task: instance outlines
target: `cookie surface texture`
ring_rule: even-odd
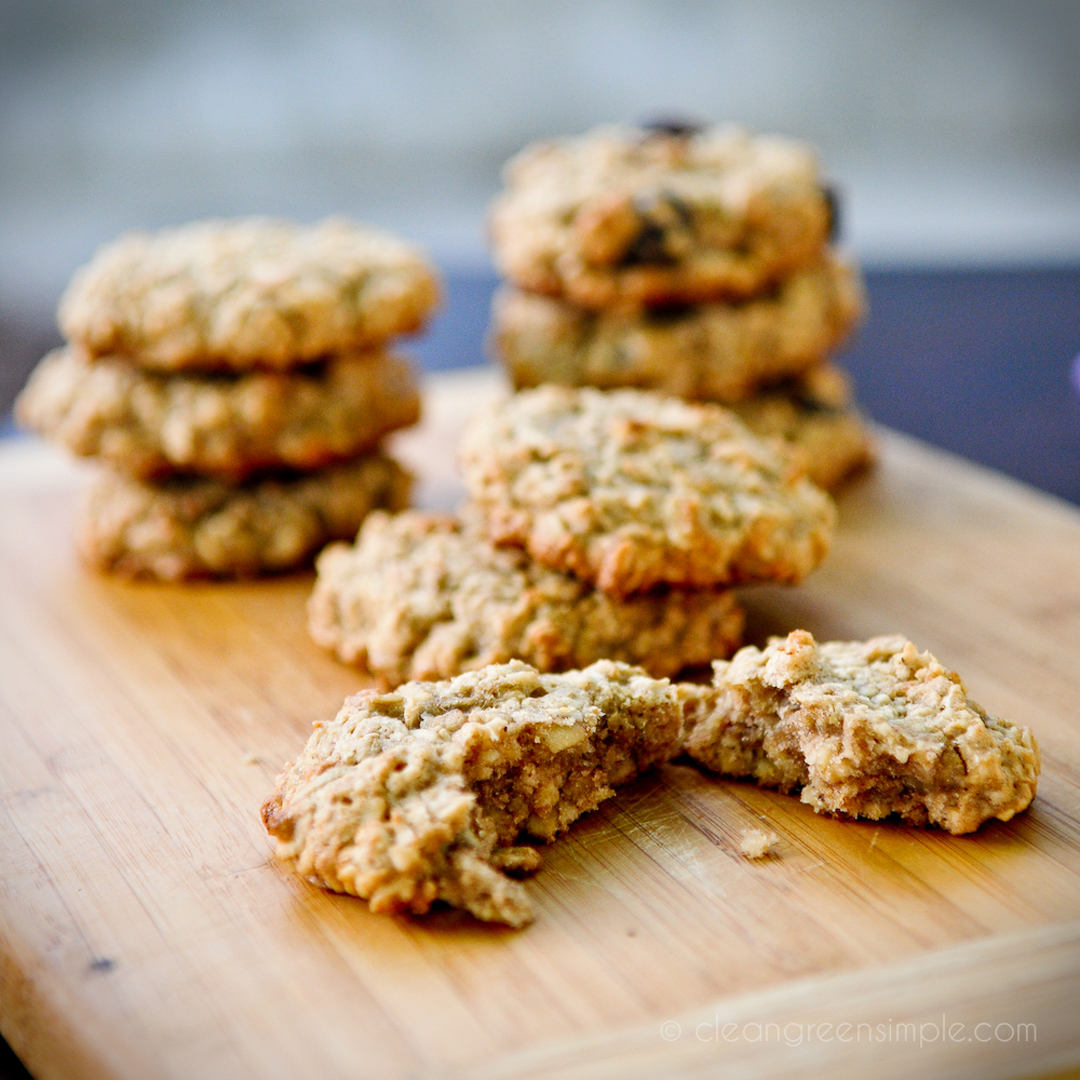
[[[709,769],[785,791],[801,790],[801,800],[820,812],[876,820],[896,815],[909,824],[936,826],[955,834],[972,832],[990,817],[1006,821],[1027,807],[1035,795],[1040,764],[1039,751],[1031,730],[988,714],[968,698],[961,678],[902,637],[882,637],[863,642],[816,642],[808,632],[800,630],[771,641],[765,650],[745,647],[731,660],[717,662],[711,689],[679,684],[688,701],[687,754]]]
[[[837,514],[830,498],[792,467],[787,457],[752,435],[730,410],[632,390],[608,391],[548,386],[520,392],[479,414],[468,426],[459,449],[465,483],[494,543],[520,545],[541,563],[576,574],[606,591],[624,595],[658,586],[718,587],[755,581],[797,582],[818,565],[827,552]]]
[[[539,565],[518,548],[496,548],[452,517],[413,511],[392,516],[376,512],[366,520],[354,545],[334,544],[322,552],[317,561],[317,581],[308,605],[309,629],[316,642],[335,651],[342,660],[367,669],[390,687],[408,679],[438,679],[517,657],[546,672],[582,668],[603,657],[640,665],[655,677],[671,676],[688,666],[703,665],[731,653],[740,641],[745,616],[731,590],[669,590],[621,600],[603,593],[571,575]]]
[[[176,477],[157,483],[144,482],[107,470],[102,472],[89,489],[79,521],[78,540],[83,557],[91,565],[125,576],[174,580],[211,577],[243,577],[298,568],[328,542],[354,536],[365,516],[374,509],[402,510],[408,503],[412,477],[390,458],[375,453],[311,473],[254,478],[241,485],[197,477]]]
[[[718,303],[651,309],[612,309],[594,313],[552,297],[503,286],[493,301],[490,343],[517,389],[548,383],[606,388],[636,387],[691,399],[731,404],[747,397],[766,384],[801,373],[840,345],[853,329],[864,307],[862,286],[854,267],[831,254],[810,267],[787,276],[772,293],[740,303]]]
[[[373,449],[385,434],[416,422],[420,411],[419,386],[410,362],[387,352],[340,354],[321,363],[287,371],[201,374],[148,372],[122,358],[87,359],[79,350],[69,347],[51,352],[38,366],[15,406],[18,419],[80,456],[97,456],[119,470],[145,480],[181,471],[238,481],[257,471],[272,468],[317,469]]]
[[[602,128],[579,137],[529,146],[506,165],[505,191],[493,204],[489,229],[499,271],[521,288],[563,297],[579,306],[598,309],[621,303],[650,305],[744,298],[762,290],[788,272],[818,259],[829,237],[830,211],[812,151],[803,143],[778,137],[754,136],[735,126],[674,134],[635,128]]]
[[[408,682],[389,694],[366,690],[348,699],[333,722],[318,724],[296,763],[286,767],[263,809],[264,824],[277,841],[277,853],[301,876],[333,890],[365,898],[374,912],[425,914],[437,900],[466,910],[481,920],[521,926],[532,919],[532,907],[523,886],[500,868],[536,869],[540,857],[535,848],[517,846],[524,836],[547,842],[643,770],[670,757],[679,743],[682,719],[677,695],[669,682],[650,679],[637,669],[605,661],[564,675],[544,675],[522,662],[492,666],[443,682]]]
[[[123,355],[154,370],[286,368],[331,354],[376,345],[395,335],[418,330],[438,301],[440,285],[433,269],[419,250],[391,235],[335,218],[308,227],[272,219],[244,219],[200,222],[154,233],[132,232],[105,246],[75,275],[59,306],[58,319],[65,336],[94,355]]]

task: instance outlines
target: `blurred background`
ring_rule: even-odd
[[[844,196],[843,238],[867,268],[874,311],[852,355],[869,406],[881,391],[888,423],[896,378],[925,383],[911,365],[960,328],[984,337],[984,354],[955,355],[960,374],[943,384],[942,422],[971,391],[962,379],[997,361],[985,348],[1053,354],[1052,397],[1066,410],[1068,362],[1080,346],[1080,4],[1075,0],[824,0],[812,4],[793,0],[369,0],[0,0],[0,417],[35,360],[56,338],[52,312],[69,275],[102,243],[128,227],[156,227],[208,216],[270,213],[308,221],[336,212],[387,227],[426,246],[449,278],[450,302],[420,350],[428,367],[478,363],[492,277],[484,242],[485,205],[498,188],[501,162],[531,139],[580,131],[599,123],[675,113],[802,136],[817,144],[825,172]],[[1017,308],[1016,282],[1042,282],[1038,297]],[[1010,398],[976,424],[1011,422]],[[1059,327],[1046,341],[1048,313]]]

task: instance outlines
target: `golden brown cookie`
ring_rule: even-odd
[[[329,355],[378,345],[393,336],[418,330],[439,300],[438,275],[419,250],[389,234],[334,217],[308,227],[270,218],[199,222],[154,233],[132,232],[105,246],[75,275],[59,306],[61,331],[93,355],[127,356],[144,368],[162,371],[284,369]]]
[[[381,351],[338,355],[319,363],[280,372],[256,371],[240,373],[161,373],[146,371],[124,358],[104,357],[91,361],[76,347],[68,347],[51,352],[38,366],[16,404],[16,418],[79,456],[97,456],[118,470],[145,480],[181,471],[238,481],[258,471],[273,468],[316,469],[371,451],[388,432],[417,422],[421,399],[415,373],[407,359]]]
[[[785,638],[773,638],[766,649],[744,648],[731,660],[716,662],[712,688],[680,684],[689,715],[685,751],[708,769],[786,791],[801,790],[801,800],[820,812],[876,820],[895,815],[912,825],[935,825],[955,834],[971,832],[991,817],[1006,821],[1027,807],[1035,796],[1041,758],[1031,730],[989,714],[968,698],[961,677],[902,637],[880,637],[864,642],[816,642],[808,632],[798,629]]]
[[[579,306],[600,310],[618,303],[654,305],[745,298],[761,291],[788,273],[819,258],[830,234],[830,199],[821,184],[814,155],[805,144],[779,137],[753,136],[737,126],[723,126],[698,131],[657,128],[600,128],[579,137],[531,145],[508,163],[504,172],[506,188],[491,208],[490,231],[496,263],[503,274],[523,289],[560,296]]]
[[[519,548],[495,548],[453,516],[407,511],[394,516],[376,512],[367,518],[354,545],[333,544],[317,560],[317,580],[308,607],[310,633],[319,644],[334,650],[343,661],[361,666],[391,686],[409,679],[445,678],[494,663],[520,658],[544,672],[584,667],[601,658],[638,664],[657,678],[728,655],[740,642],[745,615],[731,590],[665,590],[619,600],[567,574],[536,564]]]
[[[461,441],[460,456],[465,482],[489,537],[496,543],[518,545],[543,564],[574,574],[620,596],[664,585],[675,587],[719,587],[754,581],[798,582],[826,555],[837,515],[831,498],[805,478],[787,456],[751,434],[731,411],[715,405],[690,403],[637,390],[604,391],[550,385],[520,392],[477,415]]]
[[[865,306],[859,275],[850,264],[829,253],[814,264],[784,277],[772,291],[739,303],[714,303],[676,307],[638,309],[618,307],[594,312],[552,297],[503,286],[493,302],[490,344],[517,389],[549,382],[574,386],[589,385],[607,389],[634,387],[687,398],[729,404],[742,400],[769,383],[801,373],[838,347],[852,330]]]
[[[374,453],[311,473],[253,477],[240,486],[198,477],[174,477],[152,484],[106,470],[89,490],[79,525],[79,545],[86,560],[97,567],[126,576],[175,580],[192,578],[249,576],[303,567],[325,543],[354,535],[366,515],[375,508],[403,509],[408,502],[411,478],[393,459]]]
[[[525,837],[548,841],[613,794],[616,787],[676,752],[683,718],[675,690],[667,680],[655,681],[633,667],[601,661],[583,670],[547,676],[517,661],[488,667],[441,682],[408,682],[391,692],[364,691],[348,699],[333,722],[319,722],[297,762],[286,767],[262,812],[266,828],[277,840],[277,852],[302,878],[367,900],[373,912],[425,914],[437,900],[467,910],[479,919],[521,926],[532,919],[532,909],[524,887],[504,874],[503,869],[535,870],[541,860],[536,848],[518,846]]]

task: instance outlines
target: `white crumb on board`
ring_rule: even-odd
[[[756,828],[744,828],[741,832],[740,850],[743,856],[752,860],[759,860],[769,857],[773,852],[774,845],[778,842],[779,838],[775,833]]]

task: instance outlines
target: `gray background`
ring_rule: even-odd
[[[177,0],[5,0],[0,15],[0,364],[22,364],[52,330],[51,310],[70,273],[103,241],[131,226],[152,227],[212,215],[271,213],[309,220],[338,211],[391,228],[426,245],[448,271],[485,267],[483,218],[504,159],[531,138],[580,131],[596,123],[674,112],[804,136],[818,145],[826,172],[845,194],[845,238],[868,266],[1080,264],[1080,3],[1062,0],[801,2],[662,0],[342,2],[335,0]]]

